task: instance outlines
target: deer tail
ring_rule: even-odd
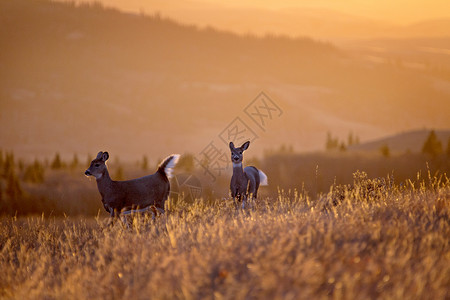
[[[260,179],[260,185],[263,186],[267,186],[268,184],[268,178],[267,176],[263,171],[259,170],[258,171]]]
[[[178,154],[173,154],[168,157],[160,164],[158,168],[158,172],[166,176],[169,180],[172,176],[172,173],[173,169],[177,163],[179,159],[180,155]]]

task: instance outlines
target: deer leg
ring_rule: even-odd
[[[108,225],[106,226],[112,227],[114,225],[115,217],[114,209],[108,207],[108,211],[110,212],[110,218],[108,222]]]
[[[248,187],[248,191],[247,195],[248,197],[250,202],[248,203],[254,204],[252,203],[251,203],[256,197],[256,180],[254,178],[250,178],[249,180]]]
[[[231,194],[235,208],[238,209],[238,205],[237,200],[238,202],[240,196],[239,193],[237,191],[232,189],[231,192]],[[236,199],[237,197],[238,199]]]
[[[157,210],[155,206],[153,206],[151,207],[152,221],[155,221],[157,214]]]
[[[126,215],[122,215],[121,214],[120,219],[122,222],[127,228],[128,230],[130,227],[128,223],[128,220]]]
[[[247,194],[244,194],[242,198],[242,209],[245,209],[246,204],[247,200]]]

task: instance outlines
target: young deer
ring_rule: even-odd
[[[169,195],[170,189],[169,179],[173,168],[175,167],[180,155],[174,154],[168,157],[159,165],[158,169],[154,174],[135,179],[124,181],[114,181],[110,178],[106,164],[109,157],[108,152],[99,152],[97,156],[91,163],[89,168],[85,171],[85,175],[95,177],[99,191],[102,197],[102,202],[105,209],[113,217],[119,214],[125,215],[137,212],[142,212],[151,209],[154,216],[158,211],[164,213],[164,204]]]
[[[237,206],[235,198],[237,198],[240,202],[242,199],[242,208],[245,208],[247,197],[251,195],[253,199],[256,199],[259,186],[261,185],[263,186],[268,184],[267,176],[260,170],[252,166],[248,166],[244,168],[242,164],[243,158],[243,151],[247,150],[251,141],[247,141],[240,148],[235,148],[233,142],[230,142],[229,146],[231,151],[231,159],[233,166],[233,173],[230,184],[231,195],[236,206]]]

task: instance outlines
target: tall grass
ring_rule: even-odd
[[[154,220],[144,215],[135,216],[127,227],[116,221],[111,227],[106,225],[108,220],[103,218],[2,218],[0,224],[0,298],[20,299],[230,299],[310,299],[314,298],[359,299],[448,299],[450,282],[450,250],[449,245],[450,181],[445,177],[431,177],[423,179],[419,178],[402,186],[377,186],[378,197],[370,197],[360,191],[367,189],[368,181],[359,180],[337,205],[332,204],[332,192],[315,201],[301,192],[258,200],[249,209],[236,211],[231,202],[223,200],[209,202],[198,200],[193,204],[169,202],[167,214]]]

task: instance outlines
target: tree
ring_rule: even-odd
[[[8,175],[7,179],[6,188],[6,193],[7,197],[11,200],[16,201],[23,195],[23,191],[22,189],[18,178],[14,172],[10,172]]]
[[[3,190],[2,183],[0,180],[0,214],[3,210],[4,212],[3,195]]]
[[[35,183],[42,183],[44,180],[44,168],[42,164],[36,159],[33,164],[29,165],[25,170],[23,180],[28,182]]]
[[[114,177],[114,180],[118,180],[119,181],[124,180],[124,172],[122,166],[119,165],[116,170]]]
[[[440,154],[443,152],[442,145],[441,141],[438,139],[436,134],[434,130],[432,130],[426,140],[422,148],[422,153],[427,154],[428,154],[434,157]]]
[[[337,138],[333,138],[330,132],[327,132],[326,144],[325,146],[327,151],[335,150],[338,149],[339,145],[339,142]]]
[[[195,167],[195,163],[193,154],[187,153],[183,155],[182,155],[179,160],[177,164],[177,167],[186,171],[187,172],[193,172]]]
[[[14,154],[12,153],[6,153],[5,158],[3,164],[3,169],[0,175],[4,178],[7,179],[11,173],[14,173],[15,169],[15,165]]]
[[[77,154],[76,155],[75,153],[72,161],[70,165],[70,168],[73,170],[77,168],[79,164],[79,160]]]
[[[143,170],[147,170],[148,168],[148,159],[146,155],[143,156],[142,168]]]
[[[450,159],[450,137],[449,137],[447,145],[446,153],[447,157],[449,157]]]
[[[54,169],[59,169],[63,168],[63,164],[59,153],[56,153],[54,158],[51,164],[51,168]]]
[[[280,147],[279,151],[278,152],[282,154],[290,154],[294,152],[293,146],[291,145],[282,144]]]
[[[382,156],[387,157],[391,156],[390,155],[390,149],[388,145],[386,144],[380,147],[380,151],[382,155]]]
[[[349,135],[348,136],[348,146],[350,146],[354,145],[355,141],[355,139],[352,132],[350,131]]]

